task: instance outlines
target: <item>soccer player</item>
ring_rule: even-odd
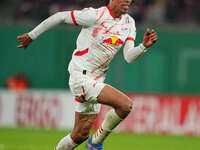
[[[147,29],[144,35],[143,42],[135,47],[134,43],[136,36],[136,29],[134,19],[127,14],[130,5],[133,0],[109,0],[108,6],[102,7],[97,9],[91,8],[86,8],[80,11],[78,10],[59,12],[54,15],[49,17],[30,32],[17,37],[20,43],[19,48],[27,48],[31,42],[44,32],[53,27],[61,23],[65,23],[83,26],[77,40],[77,46],[73,53],[72,58],[69,64],[68,68],[70,75],[69,82],[70,88],[75,100],[75,122],[73,131],[59,142],[55,150],[72,150],[83,142],[88,139],[85,147],[89,150],[103,150],[103,143],[106,138],[118,124],[128,116],[132,109],[132,101],[123,93],[109,85],[104,83],[105,76],[110,62],[114,56],[120,49],[124,45],[123,52],[125,60],[129,63],[133,62],[157,41],[157,33],[153,30]],[[100,104],[110,105],[113,109],[107,113],[102,124],[93,136],[89,137],[91,127],[95,121],[100,108]]]

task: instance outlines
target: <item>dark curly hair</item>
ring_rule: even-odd
[[[86,0],[86,2],[88,6],[97,7],[104,6],[109,4],[109,0]]]

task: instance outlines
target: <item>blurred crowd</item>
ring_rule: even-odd
[[[25,74],[22,72],[16,72],[16,73],[9,77],[8,78],[5,84],[5,87],[10,90],[19,91],[25,90],[29,88],[29,81]]]
[[[155,22],[160,23],[158,22],[177,23],[200,23],[200,0],[133,0],[133,5],[132,3],[130,10],[130,14],[136,19],[137,23],[150,22],[154,23]],[[18,0],[15,6],[13,13],[13,17],[16,21],[20,21],[25,19],[32,20],[40,21],[55,13],[55,12],[67,10],[77,9],[81,9],[85,7],[97,7],[105,5],[108,3],[108,0]],[[6,3],[6,0],[0,0],[0,4],[2,3]]]

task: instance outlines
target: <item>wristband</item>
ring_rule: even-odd
[[[146,52],[148,50],[143,44],[142,42],[139,46],[140,46],[140,48],[144,51],[142,52]]]
[[[37,38],[32,32],[29,32],[28,34],[31,39],[34,40]]]

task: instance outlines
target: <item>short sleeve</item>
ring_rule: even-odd
[[[77,26],[79,25],[82,26],[89,26],[94,25],[97,21],[97,16],[96,14],[97,10],[93,8],[86,8],[82,10],[77,10],[67,11],[67,15],[65,21],[65,23],[73,24]]]

